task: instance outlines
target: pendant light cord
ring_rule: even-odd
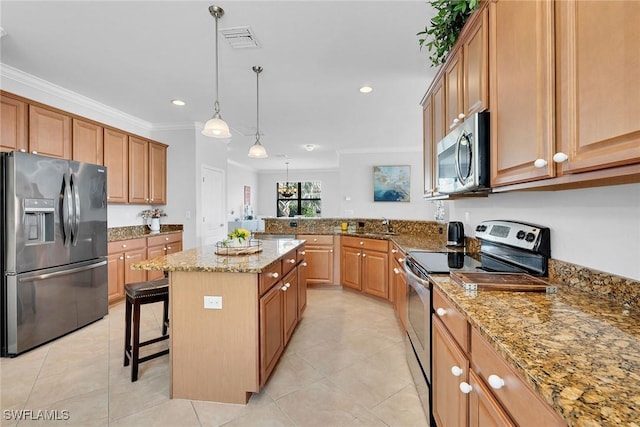
[[[215,114],[219,114],[219,71],[218,58],[219,54],[218,49],[219,51],[218,36],[218,21],[219,17],[217,12],[214,16],[215,20],[215,37],[216,53],[215,57],[216,79],[216,99],[214,105]]]
[[[261,70],[261,68],[253,67],[255,68],[253,68],[256,73],[256,91],[257,95],[256,110],[257,124],[256,139],[256,143],[259,143],[260,139],[259,124],[259,74]]]

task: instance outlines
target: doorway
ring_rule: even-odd
[[[201,192],[202,224],[201,227],[201,245],[211,245],[224,239],[226,234],[226,223],[225,218],[226,213],[225,174],[224,170],[209,166],[203,165],[201,169],[201,175],[202,179]]]

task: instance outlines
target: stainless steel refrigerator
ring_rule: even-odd
[[[2,274],[1,305],[2,338],[1,356],[14,356],[100,319],[108,313],[106,167],[20,152],[0,153],[1,198],[1,270]]]

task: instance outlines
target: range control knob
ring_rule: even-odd
[[[535,239],[535,235],[532,233],[530,232],[526,234],[525,240],[528,242],[533,242]]]
[[[522,240],[525,236],[526,233],[522,230],[521,230],[517,232],[516,237],[517,239]]]

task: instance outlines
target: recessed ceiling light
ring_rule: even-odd
[[[178,99],[175,99],[171,101],[172,104],[178,106],[183,106],[187,104],[183,101]]]
[[[314,150],[315,149],[315,145],[313,144],[307,144],[303,147],[305,147],[305,150],[310,152]]]
[[[358,90],[362,93],[370,93],[374,90],[373,89],[371,86],[365,85]]]

